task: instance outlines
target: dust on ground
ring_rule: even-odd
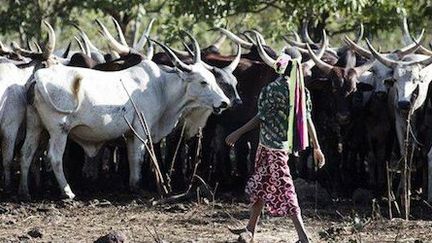
[[[227,226],[246,224],[248,216],[248,205],[238,200],[230,200],[230,195],[225,195],[223,200],[218,200],[211,202],[204,200],[166,205],[151,206],[151,196],[133,197],[128,194],[112,194],[71,201],[52,200],[48,201],[36,201],[25,203],[6,201],[0,202],[0,242],[93,242],[101,236],[113,231],[122,232],[129,242],[236,242],[237,237],[227,230]],[[302,201],[302,207],[305,224],[313,242],[432,242],[432,221],[418,220],[405,221],[400,219],[388,220],[379,215],[386,212],[373,212],[370,206],[355,207],[351,201],[335,201],[324,203]],[[256,235],[256,242],[295,242],[297,237],[293,226],[288,218],[272,218],[264,213]],[[423,212],[431,215],[431,210],[422,208]]]

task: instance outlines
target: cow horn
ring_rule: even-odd
[[[374,59],[370,60],[366,63],[360,66],[353,68],[356,72],[358,76],[359,76],[370,69],[375,64],[376,60],[377,59]]]
[[[118,22],[114,17],[111,17],[112,20],[115,26],[117,32],[121,43],[122,44],[126,46],[128,46],[128,44],[126,42],[123,31],[122,31],[121,27]]]
[[[295,40],[289,39],[288,37],[284,36],[281,37],[285,40],[285,42],[291,46],[293,46],[305,49],[306,48],[306,44],[299,42]]]
[[[224,34],[230,39],[236,43],[241,45],[243,48],[247,49],[251,49],[253,46],[253,44],[249,42],[245,41],[230,31],[224,28],[217,27],[216,29],[223,33]]]
[[[402,20],[402,27],[403,41],[405,45],[408,45],[412,43],[412,41],[411,36],[409,31],[408,22],[406,16],[404,16]]]
[[[397,53],[399,56],[401,58],[405,56],[415,52],[419,49],[421,45],[420,43],[423,37],[425,31],[423,28],[422,31],[418,38],[415,41],[412,37],[411,40],[415,43],[410,44],[403,48],[398,51],[397,52]]]
[[[47,21],[43,21],[44,25],[48,28],[48,40],[42,53],[44,58],[47,59],[51,56],[54,51],[55,47],[56,39],[55,33],[53,28]]]
[[[299,36],[297,32],[293,31],[291,31],[291,34],[295,37],[295,41],[300,42],[301,42],[300,36]]]
[[[33,43],[37,50],[37,52],[41,53],[42,51],[42,50],[39,44],[35,41],[33,41]]]
[[[375,48],[371,45],[369,40],[367,38],[366,41],[367,45],[371,52],[374,57],[380,62],[386,66],[390,68],[393,68],[399,64],[398,61],[395,61],[388,58],[384,56],[375,50]]]
[[[181,31],[181,32],[187,35],[192,41],[194,48],[194,52],[193,61],[194,63],[198,63],[202,61],[201,58],[201,52],[200,47],[198,43],[198,42],[195,37],[190,34],[189,32],[182,30]]]
[[[303,42],[311,44],[315,44],[315,42],[311,39],[308,31],[308,27],[309,21],[303,21],[301,32],[301,36],[303,40]]]
[[[276,60],[275,60],[268,55],[265,51],[262,45],[261,40],[258,35],[256,35],[256,39],[258,48],[258,51],[259,55],[264,62],[269,66],[273,68],[274,67],[275,67]]]
[[[76,41],[79,47],[80,51],[86,55],[88,55],[86,52],[86,50],[83,45],[82,41],[76,36],[74,36],[74,38]]]
[[[144,46],[146,44],[147,38],[145,38],[150,36],[150,34],[151,30],[154,23],[156,19],[154,18],[152,18],[147,26],[147,27],[143,33],[139,41],[138,42],[134,47],[135,50],[141,50]]]
[[[241,36],[243,36],[246,40],[254,45],[258,45],[257,44],[255,40],[253,40],[253,38],[246,33],[246,31],[242,33],[241,32]]]
[[[237,44],[237,53],[235,59],[233,60],[229,66],[225,67],[226,70],[232,73],[237,67],[240,61],[241,57],[241,48],[240,44]]]
[[[168,56],[171,60],[175,67],[185,72],[190,72],[192,71],[191,67],[180,60],[169,47],[155,40],[151,39],[149,40],[160,46],[163,50]]]
[[[85,48],[85,52],[88,57],[91,57],[91,51],[90,47],[88,43],[85,39],[81,33],[80,32],[80,37],[83,43],[83,47]]]
[[[347,37],[346,35],[344,40],[346,44],[356,52],[362,56],[363,56],[369,59],[373,58],[373,56],[371,52],[360,46],[356,43],[351,40],[348,36]]]
[[[420,45],[418,51],[420,54],[429,55],[427,56],[432,56],[432,51],[429,50],[422,45]]]
[[[253,30],[245,31],[245,33],[251,33],[258,37],[263,45],[267,45],[265,40],[262,34],[256,30],[254,28]]]
[[[0,52],[5,53],[10,53],[13,51],[8,48],[0,41]]]
[[[327,36],[325,30],[323,30],[322,42],[322,46],[318,54],[319,55],[315,57],[320,60],[323,56],[328,46],[328,41]],[[307,67],[311,68],[313,67],[315,63],[314,59],[311,58],[311,59],[307,61],[302,65],[309,66]],[[309,51],[307,50],[305,51],[309,53]]]
[[[221,47],[223,43],[226,39],[226,35],[220,35],[211,46],[212,46],[219,50]]]
[[[152,59],[154,55],[154,46],[153,42],[149,41],[147,42],[148,46],[146,56],[147,60],[152,60]]]
[[[307,43],[307,47],[309,54],[311,58],[315,63],[318,68],[327,74],[333,69],[333,66],[329,64],[326,63],[316,56],[315,54],[310,47],[309,43],[308,45]]]
[[[102,33],[109,42],[111,47],[117,52],[121,55],[125,55],[129,53],[130,52],[130,48],[128,46],[124,45],[123,45],[116,40],[115,39],[109,32],[105,26],[97,19],[96,18],[96,23],[100,26]]]
[[[62,55],[62,58],[67,58],[69,55],[70,50],[72,43],[73,42],[69,42],[69,43],[65,51]]]
[[[90,40],[86,33],[77,25],[75,24],[72,25],[79,31],[84,42],[86,42],[92,52],[95,52],[100,53],[100,51],[97,47],[96,48]]]
[[[186,51],[177,51],[176,49],[176,52],[181,53],[179,54],[185,56],[190,56],[194,57],[195,54],[193,52],[185,42],[182,42],[182,44],[184,47]],[[214,70],[214,67],[208,64],[203,61],[201,63],[204,67],[210,71]],[[178,55],[177,53],[175,54]]]
[[[360,27],[359,32],[355,40],[355,43],[359,43],[362,39],[364,34],[364,27],[363,23],[360,23]]]

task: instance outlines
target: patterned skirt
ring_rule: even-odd
[[[292,216],[300,214],[300,210],[293,182],[288,165],[288,152],[283,150],[273,149],[264,146],[260,144],[257,150],[254,173],[248,181],[246,188],[246,193],[249,193],[251,204],[254,204],[258,199],[262,199],[265,203],[267,209],[272,216]]]

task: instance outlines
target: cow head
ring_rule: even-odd
[[[367,44],[371,52],[376,59],[392,71],[392,77],[397,93],[397,108],[402,111],[416,110],[421,106],[426,98],[428,86],[431,79],[432,63],[432,57],[422,55],[412,54],[404,57],[400,60],[393,60],[377,52],[368,40]]]
[[[180,60],[169,47],[157,41],[153,40],[152,41],[159,45],[170,58],[176,69],[180,78],[186,83],[187,95],[192,102],[196,102],[199,105],[213,109],[213,113],[219,114],[230,105],[230,100],[225,95],[217,83],[214,75],[206,67],[206,66],[201,59],[201,51],[198,42],[193,38],[194,50],[193,64],[187,64]]]
[[[230,101],[233,106],[237,106],[242,104],[242,101],[238,93],[237,88],[238,83],[237,78],[232,74],[237,67],[240,61],[241,57],[241,48],[240,44],[237,44],[237,53],[234,59],[228,66],[221,68],[214,66],[210,65],[203,61],[200,62],[208,70],[213,73],[216,79],[217,84],[219,85],[225,94],[230,100]],[[189,33],[183,30],[183,33],[187,35],[193,43],[192,47],[197,48],[198,43],[196,39]],[[189,46],[183,43],[189,55],[195,58],[195,54],[190,50]],[[211,55],[207,53],[207,58]],[[194,58],[194,62],[196,61]]]
[[[328,64],[318,58],[307,44],[307,48],[312,59],[321,72],[321,76],[325,78],[318,82],[327,82],[330,86],[333,93],[334,102],[336,103],[336,110],[337,108],[336,116],[339,122],[343,124],[348,122],[350,117],[349,104],[348,97],[356,91],[371,91],[373,88],[370,84],[361,82],[360,76],[371,68],[375,61],[371,61],[361,66],[353,67],[349,65],[356,62],[348,59],[346,67],[339,67]],[[349,55],[350,58],[355,58],[355,55]]]

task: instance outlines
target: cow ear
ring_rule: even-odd
[[[395,80],[391,79],[386,79],[388,80],[384,80],[384,84],[389,87],[393,87]]]
[[[360,82],[358,83],[357,84],[357,90],[361,92],[364,92],[371,91],[375,88],[373,86],[367,83]]]

